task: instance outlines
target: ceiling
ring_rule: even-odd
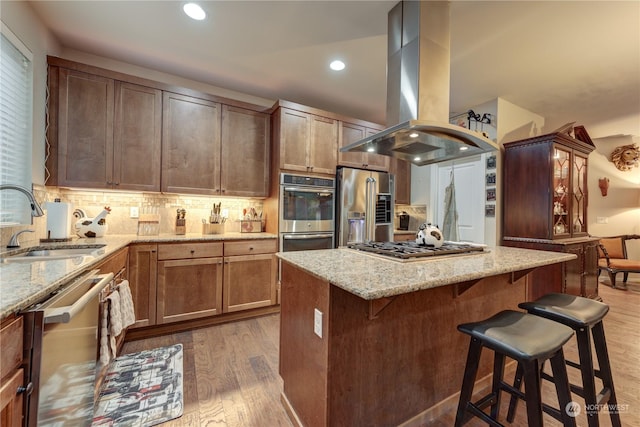
[[[181,12],[182,1],[50,1],[30,1],[36,13],[64,47],[114,59],[271,100],[283,99],[378,123],[385,124],[387,13],[398,1],[198,1],[209,15],[205,21],[192,21]],[[592,138],[623,134],[640,135],[640,1],[453,1],[451,5],[451,112],[460,113],[498,97],[546,118],[545,131],[551,131],[569,122],[584,125]],[[329,70],[327,64],[335,57],[345,60],[348,68],[338,73]]]

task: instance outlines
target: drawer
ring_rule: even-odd
[[[176,244],[158,245],[158,260],[181,259],[198,258],[221,257],[223,254],[223,242],[207,242],[205,243],[184,243]]]
[[[246,255],[276,253],[277,251],[277,239],[263,239],[259,240],[228,241],[224,242],[224,256]]]
[[[2,352],[0,352],[0,378],[4,378],[21,365],[23,358],[23,317],[18,317],[13,319],[8,319],[3,322],[0,331],[0,343],[2,343]]]

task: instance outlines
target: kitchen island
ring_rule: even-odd
[[[282,401],[294,424],[308,426],[376,426],[423,425],[444,412],[455,410],[469,342],[468,337],[456,331],[457,324],[483,319],[501,310],[514,308],[527,297],[528,274],[535,268],[572,260],[575,255],[496,246],[480,253],[401,262],[349,249],[341,249],[277,253],[282,262],[281,285],[280,374],[284,382]],[[490,352],[484,353],[478,377],[487,384],[492,365]]]

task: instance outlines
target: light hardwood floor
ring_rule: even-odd
[[[124,343],[123,353],[129,353],[179,343],[184,345],[184,415],[162,426],[204,426],[255,427],[292,426],[280,402],[282,383],[278,373],[279,315],[276,314],[172,335]],[[605,328],[618,400],[623,409],[621,416],[623,427],[640,427],[640,281],[630,281],[627,291],[611,289],[603,277],[599,294],[611,308],[605,320]],[[449,427],[453,425],[454,414],[449,413],[424,425],[432,427]],[[544,381],[544,402],[555,403],[555,391],[550,383]],[[513,426],[526,427],[526,411],[521,403]],[[574,339],[565,346],[565,357],[578,361]],[[606,414],[600,414],[601,427],[611,427],[611,422]],[[562,425],[545,414],[545,426],[554,427]],[[502,398],[501,422],[505,423],[507,397]],[[570,368],[570,380],[579,384],[579,373]],[[577,419],[578,427],[586,426],[586,419],[583,413]],[[474,427],[487,425],[477,420],[472,420],[466,425]],[[514,370],[511,366],[505,376],[511,378]]]

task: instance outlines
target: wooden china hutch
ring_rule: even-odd
[[[598,299],[597,262],[597,248],[599,239],[589,236],[587,229],[587,216],[588,194],[587,186],[588,154],[596,148],[582,126],[574,128],[575,138],[566,132],[556,132],[504,144],[504,188],[503,245],[508,246],[577,254],[578,258],[573,261],[537,269],[532,272],[528,298],[533,299],[550,292],[562,292]]]

